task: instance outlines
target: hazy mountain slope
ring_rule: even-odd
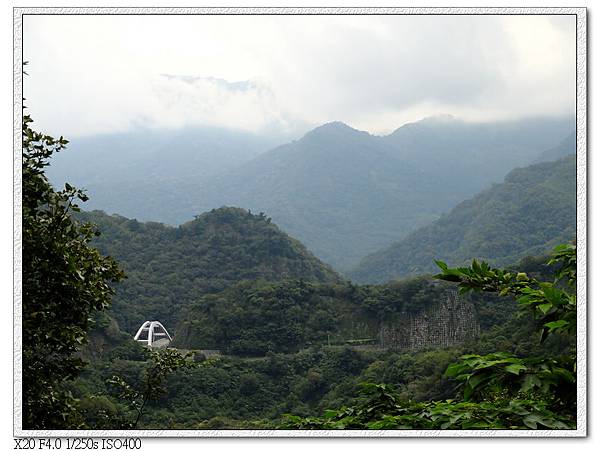
[[[404,163],[418,161],[424,176],[438,181],[443,181],[443,194],[454,205],[496,182],[500,182],[512,169],[537,162],[541,152],[554,147],[575,129],[574,121],[558,119],[530,119],[515,121],[488,123],[470,123],[459,120],[451,116],[440,116],[430,118],[401,127],[393,133],[382,138],[394,155]],[[542,161],[555,160],[565,153]]]
[[[567,137],[557,146],[551,148],[541,153],[535,161],[535,163],[547,161],[553,161],[566,156],[570,154],[574,154],[576,151],[576,136],[574,132]]]
[[[358,266],[347,274],[355,281],[366,283],[377,283],[401,277],[435,271],[434,259],[440,259],[452,265],[464,264],[473,258],[481,258],[500,265],[516,262],[521,256],[541,254],[561,242],[571,241],[575,237],[576,221],[576,183],[575,156],[569,156],[554,162],[547,162],[513,170],[504,181],[470,199],[459,204],[449,213],[433,223],[414,232],[389,248],[364,258]]]
[[[529,164],[545,149],[554,146],[572,130],[572,121],[540,120],[490,124],[470,124],[455,119],[439,118],[406,125],[387,137],[377,137],[353,129],[341,123],[330,123],[313,130],[301,139],[263,154],[255,159],[204,184],[194,179],[184,191],[196,194],[196,201],[183,205],[176,216],[179,221],[196,212],[222,205],[234,205],[266,213],[285,230],[297,237],[320,258],[341,270],[351,268],[365,255],[390,244],[422,225],[428,224],[462,200],[499,181],[514,167]]]
[[[332,282],[341,280],[337,274],[307,251],[301,243],[285,234],[265,216],[251,214],[247,211],[235,208],[223,208],[200,215],[195,219],[178,227],[172,227],[157,223],[142,223],[119,216],[111,216],[99,211],[82,214],[84,220],[97,224],[102,234],[92,243],[104,253],[113,256],[122,266],[129,278],[118,285],[111,313],[124,331],[133,332],[145,320],[159,320],[168,328],[174,327],[182,307],[204,294],[217,292],[238,281],[261,279],[272,281],[284,280],[288,278],[319,282]]]
[[[421,226],[428,224],[462,200],[501,180],[512,168],[529,164],[573,131],[573,119],[544,119],[482,124],[468,123],[450,117],[436,117],[403,126],[390,135],[381,137],[358,131],[338,122],[318,127],[297,141],[260,153],[270,139],[240,132],[209,129],[192,129],[169,132],[161,131],[76,139],[70,149],[59,154],[49,170],[51,180],[59,184],[66,180],[80,187],[89,188],[91,200],[87,208],[96,208],[141,220],[154,220],[171,224],[180,224],[203,212],[226,205],[232,205],[258,212],[263,211],[287,232],[296,237],[320,258],[341,270],[352,268],[366,255],[391,244]]]
[[[65,181],[88,190],[90,201],[85,207],[89,209],[99,209],[121,214],[141,220],[154,220],[175,224],[170,207],[196,197],[183,189],[186,179],[203,180],[248,161],[282,141],[272,136],[261,136],[240,131],[207,127],[170,130],[140,130],[124,133],[75,138],[71,140],[67,150],[55,155],[47,172],[52,183],[61,187]],[[191,214],[186,217],[186,221],[192,218]]]
[[[292,235],[297,234],[300,240],[323,259],[341,266],[357,259],[372,247],[389,242],[395,234],[389,233],[396,228],[409,229],[416,224],[429,223],[444,206],[429,189],[410,192],[406,184],[414,182],[416,169],[410,165],[400,165],[382,150],[380,143],[369,134],[355,130],[341,123],[331,123],[314,130],[300,140],[273,150],[237,169],[226,173],[198,191],[198,201],[185,211],[204,211],[212,205],[230,204],[265,212]],[[422,186],[430,185],[425,180]],[[190,186],[188,191],[196,191]]]

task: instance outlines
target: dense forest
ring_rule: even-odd
[[[371,286],[359,287],[346,285],[301,287],[296,284],[271,284],[251,289],[247,282],[233,293],[223,293],[221,310],[214,313],[216,325],[200,324],[193,330],[206,336],[186,339],[206,340],[209,335],[232,331],[232,348],[226,354],[200,358],[197,366],[179,371],[166,379],[164,392],[149,404],[140,428],[267,428],[288,427],[284,414],[302,417],[314,416],[365,399],[361,391],[361,383],[385,384],[397,391],[398,400],[421,402],[443,400],[455,397],[457,383],[451,378],[441,376],[446,368],[463,354],[513,353],[523,358],[534,356],[550,356],[574,349],[574,340],[556,335],[541,345],[535,330],[539,323],[529,318],[517,315],[516,303],[491,294],[473,293],[468,297],[476,306],[483,333],[478,338],[452,347],[412,350],[401,350],[361,345],[359,340],[327,342],[326,337],[316,335],[324,329],[316,326],[310,313],[298,316],[300,309],[313,310],[306,292],[321,293],[315,300],[322,309],[327,308],[325,294],[355,304],[362,300],[368,304],[379,288]],[[110,421],[103,414],[116,418],[127,415],[127,406],[107,381],[117,372],[132,386],[140,385],[147,362],[143,347],[131,341],[130,336],[121,333],[108,318],[98,319],[87,351],[92,361],[79,380],[69,384],[69,388],[82,402],[82,413],[93,427],[110,427]],[[383,296],[379,308],[385,311],[427,307],[411,304],[419,298],[425,279],[420,278],[399,283],[387,300]],[[524,259],[513,269],[544,280],[552,280],[553,267],[545,266],[546,257]],[[255,302],[257,294],[276,293],[285,314],[278,318],[273,316],[272,303]],[[199,306],[192,306],[192,316],[182,328],[187,328],[199,318]],[[286,299],[296,299],[296,317]],[[312,343],[298,343],[305,334],[310,334]],[[224,330],[222,321],[236,321],[240,324],[229,323]],[[246,306],[239,297],[248,295]],[[245,334],[242,342],[235,334]],[[314,314],[324,317],[322,310]],[[255,321],[263,315],[264,321]]]
[[[148,436],[175,437],[584,437],[589,427],[587,309],[587,228],[579,221],[587,215],[586,134],[586,46],[588,19],[586,8],[515,8],[511,11],[473,8],[393,11],[389,8],[265,8],[156,9],[146,14],[126,7],[98,11],[14,8],[14,87],[16,127],[14,198],[13,436],[15,449],[132,451]]]
[[[302,243],[283,232],[267,215],[236,207],[222,207],[197,215],[193,220],[176,227],[96,211],[83,212],[77,207],[88,195],[69,184],[57,192],[44,175],[49,158],[68,143],[33,131],[28,116],[23,125],[24,157],[24,358],[24,429],[167,429],[172,428],[249,429],[438,429],[573,428],[575,424],[575,247],[568,243],[574,238],[574,156],[513,170],[503,182],[458,205],[453,211],[383,252],[408,260],[408,271],[390,260],[382,274],[375,268],[372,285],[358,285],[345,279],[307,250]],[[168,349],[154,349],[133,341],[132,334],[143,321],[159,319],[175,336]],[[346,126],[335,124],[304,138],[304,145],[325,132],[338,143],[365,142],[357,153],[378,155],[369,135],[353,130],[348,142]],[[482,257],[506,267],[493,269]]]
[[[391,323],[403,315],[417,314],[426,311],[438,302],[449,288],[445,285],[434,285],[426,277],[383,286],[320,285],[297,281],[284,282],[276,285],[263,283],[240,283],[220,293],[203,297],[188,308],[177,330],[174,345],[190,349],[221,349],[227,354],[253,356],[260,356],[270,352],[295,352],[313,345],[337,345],[366,343],[380,344],[380,330],[383,321]]]
[[[239,281],[248,280],[274,281],[288,279],[301,279],[319,282],[333,282],[342,280],[334,271],[315,257],[298,241],[284,233],[263,214],[253,214],[249,211],[237,208],[221,208],[199,215],[193,220],[174,228],[158,223],[144,223],[116,215],[108,215],[99,211],[78,213],[81,221],[96,224],[101,233],[92,243],[101,252],[118,259],[128,278],[118,285],[113,299],[112,314],[123,329],[133,332],[146,320],[159,319],[169,330],[176,326],[183,308],[204,294],[218,292]]]

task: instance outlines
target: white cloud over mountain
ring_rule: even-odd
[[[575,27],[574,16],[26,16],[24,20],[24,59],[30,61],[24,89],[27,104],[37,124],[50,131],[68,136],[122,131],[135,127],[221,126],[260,132],[271,130],[299,131],[334,119],[374,133],[387,132],[406,122],[433,114],[450,113],[468,120],[486,120],[575,113]]]

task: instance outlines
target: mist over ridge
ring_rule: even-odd
[[[73,141],[72,148],[59,155],[49,170],[50,180],[59,185],[68,179],[89,190],[91,201],[83,207],[169,224],[180,224],[203,212],[226,205],[263,212],[327,263],[342,271],[349,269],[363,257],[400,239],[418,227],[429,223],[461,201],[502,179],[511,169],[535,162],[544,151],[554,148],[574,130],[573,119],[534,118],[530,120],[472,123],[445,114],[406,124],[387,135],[379,136],[358,130],[340,121],[329,122],[307,132],[300,138],[276,147],[278,136],[266,136],[214,128],[172,130],[97,136]]]

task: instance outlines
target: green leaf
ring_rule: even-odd
[[[537,424],[543,419],[538,415],[534,414],[530,414],[523,418],[523,423],[528,427],[531,429],[537,429]]]
[[[444,374],[445,376],[450,377],[454,377],[459,374],[465,369],[469,367],[463,363],[458,362],[460,363],[454,363],[449,365],[446,370]]]
[[[531,390],[532,388],[541,386],[541,382],[539,378],[535,375],[533,374],[528,374],[530,375],[526,375],[524,379],[521,387],[519,391],[522,392],[527,392]]]
[[[513,373],[511,374],[519,375],[521,371],[526,370],[527,370],[527,367],[521,364],[516,363],[508,365],[504,368],[506,372]]]
[[[556,329],[562,328],[568,325],[569,323],[568,321],[564,320],[557,320],[559,321],[554,321],[546,323],[543,325],[552,331]]]
[[[440,269],[444,270],[444,271],[448,269],[448,265],[444,262],[440,260],[434,260],[435,263]]]

